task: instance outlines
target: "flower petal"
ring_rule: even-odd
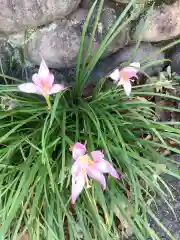
[[[39,87],[41,87],[42,86],[41,81],[41,79],[38,74],[34,74],[32,77],[32,81],[35,82],[33,83]]]
[[[120,80],[121,82],[123,78],[124,81],[131,79],[129,78],[136,77],[137,79],[137,72],[139,72],[135,69],[130,67],[125,67],[127,68],[124,68],[119,72],[120,76]]]
[[[88,167],[87,172],[88,176],[96,180],[103,186],[103,190],[107,189],[106,188],[106,182],[105,178],[101,172],[97,169],[94,167],[95,166],[93,163],[93,166],[91,166]]]
[[[117,84],[119,86],[121,86],[122,84],[122,86],[128,81],[130,80],[123,77],[121,77]]]
[[[73,148],[84,149],[86,149],[85,145],[80,143],[81,142],[76,142],[73,146]]]
[[[71,200],[72,204],[74,204],[78,196],[79,196],[83,189],[85,184],[85,179],[84,175],[82,171],[80,171],[78,175],[72,175],[72,189]]]
[[[133,62],[135,63],[131,63],[128,67],[122,68],[127,72],[132,72],[137,73],[139,71],[140,67],[140,63],[138,62]]]
[[[134,77],[137,78],[138,78],[137,74],[137,70],[136,72],[134,71],[128,71],[127,74],[128,80]]]
[[[117,70],[116,68],[109,76],[111,78],[115,81],[118,81],[120,77],[119,72],[118,68]]]
[[[94,164],[94,168],[98,169],[100,172],[104,173],[108,173],[113,177],[117,179],[121,178],[119,176],[119,175],[112,165],[107,161],[105,160],[98,162]]]
[[[104,153],[103,155],[102,151],[92,151],[91,154],[91,156],[95,163],[96,162],[103,161],[104,159]]]
[[[54,75],[51,73],[49,73],[47,77],[43,79],[43,84],[47,85],[50,89],[53,87],[54,79]]]
[[[45,59],[42,59],[38,73],[38,76],[39,74],[40,78],[45,79],[47,78],[49,74],[49,70],[47,66],[45,61],[43,60]]]
[[[127,96],[129,96],[131,92],[131,87],[132,89],[131,83],[132,82],[128,81],[127,82],[123,84],[124,90]]]
[[[109,161],[104,160],[104,153],[103,155],[102,151],[95,151],[91,152],[91,155],[94,161],[94,168],[98,170],[103,173],[108,173],[113,177],[119,179],[119,175],[112,165],[108,162]]]
[[[72,176],[77,177],[75,176],[79,176],[78,175],[81,171],[82,169],[80,164],[80,160],[79,162],[78,160],[74,162],[72,166],[71,172]]]
[[[20,84],[18,87],[20,91],[28,93],[38,93],[39,95],[40,92],[38,87],[33,83],[23,83],[25,84]]]
[[[51,89],[50,94],[52,94],[60,92],[65,89],[64,85],[58,84],[54,84]]]
[[[72,156],[74,160],[78,160],[77,159],[85,154],[85,151],[80,149],[76,149],[72,151]]]
[[[75,146],[72,146],[72,155],[74,160],[76,160],[80,157],[84,155],[85,155],[86,151],[86,149],[85,145],[82,144],[78,142],[73,145]]]
[[[138,69],[140,68],[140,62],[134,62],[130,64],[130,66],[135,68]]]

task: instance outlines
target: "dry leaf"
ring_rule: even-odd
[[[119,226],[120,229],[122,229],[122,234],[127,237],[133,236],[132,235],[133,233],[132,228],[128,222],[123,216],[121,213],[120,209],[116,206],[118,205],[114,205],[113,208],[114,212],[116,216],[119,220],[122,223]],[[127,216],[131,216],[131,211],[130,207],[126,210]]]
[[[29,237],[27,232],[25,231],[23,231],[19,236],[17,239],[18,240],[29,240]]]

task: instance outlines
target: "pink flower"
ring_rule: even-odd
[[[140,67],[140,63],[138,62],[133,62],[135,63],[131,63],[129,67],[124,67],[122,70],[116,69],[110,74],[110,77],[116,82],[118,86],[122,85],[127,96],[129,96],[130,95],[132,86],[131,85],[132,77],[136,77],[137,79],[137,72],[138,72]]]
[[[42,95],[46,98],[46,97],[50,95],[61,91],[65,89],[63,85],[59,84],[53,84],[54,82],[54,75],[51,73],[50,73],[48,68],[44,60],[42,59],[38,73],[33,75],[32,78],[33,83],[27,83],[21,84],[18,86],[19,90],[20,90],[27,93],[34,93]]]
[[[72,204],[74,204],[77,198],[80,194],[84,188],[85,184],[89,187],[90,187],[88,177],[90,177],[94,179],[99,182],[102,186],[104,191],[106,188],[106,182],[105,178],[103,174],[108,173],[113,177],[117,179],[120,179],[119,175],[112,165],[107,161],[104,158],[104,154],[100,151],[95,151],[91,152],[91,156],[87,154],[84,153],[86,149],[79,145],[81,143],[76,143],[74,146],[78,144],[80,148],[78,148],[75,150],[79,149],[79,153],[75,155],[76,158],[74,159],[75,161],[72,167],[71,174],[72,172]],[[81,148],[82,152],[80,154],[80,150]],[[75,147],[73,151],[72,149],[72,153],[75,149]]]
[[[82,144],[78,142],[77,142],[72,146],[70,147],[70,151],[72,151],[72,156],[74,160],[76,160],[80,157],[84,155],[85,155],[86,151],[86,149],[85,145]]]

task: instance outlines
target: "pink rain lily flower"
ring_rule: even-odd
[[[85,145],[82,144],[78,142],[77,142],[72,146],[70,147],[70,151],[72,151],[72,156],[74,160],[76,160],[80,157],[84,155],[85,155],[86,151],[86,149]]]
[[[107,161],[104,158],[104,154],[100,151],[94,151],[89,154],[91,155],[85,154],[86,150],[85,146],[84,145],[80,143],[76,143],[71,149],[74,160],[75,160],[71,170],[72,178],[72,204],[74,204],[78,196],[79,196],[83,189],[86,184],[88,188],[89,187],[90,187],[88,176],[94,179],[99,182],[102,186],[104,191],[106,188],[106,182],[105,178],[103,174],[106,173],[110,174],[113,178],[120,179],[119,175],[112,165]]]
[[[32,78],[33,83],[27,83],[21,84],[18,86],[19,90],[20,90],[27,93],[34,93],[42,95],[45,97],[46,97],[52,94],[57,93],[65,89],[63,85],[59,84],[54,84],[54,75],[51,73],[50,73],[48,68],[44,60],[42,59],[38,73],[33,75]]]
[[[134,80],[130,79],[133,77],[138,78],[137,73],[138,72],[140,67],[140,63],[138,62],[133,62],[135,63],[131,63],[128,67],[124,67],[122,70],[116,69],[110,74],[110,78],[111,78],[116,82],[118,86],[120,86],[122,85],[127,96],[129,96],[131,92],[131,87],[132,89],[131,82]]]

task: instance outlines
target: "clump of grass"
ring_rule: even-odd
[[[159,123],[154,121],[153,104],[145,100],[134,97],[131,101],[127,101],[121,91],[116,88],[108,91],[100,93],[93,98],[89,100],[79,98],[76,103],[70,98],[68,90],[62,97],[61,94],[56,95],[51,113],[49,112],[42,102],[36,97],[14,96],[19,105],[9,111],[1,110],[1,131],[0,135],[1,151],[1,218],[2,226],[0,232],[0,236],[9,235],[9,239],[15,238],[20,231],[27,231],[30,239],[38,238],[57,239],[65,239],[68,231],[69,239],[79,239],[79,235],[83,235],[83,239],[108,239],[120,234],[119,225],[126,230],[127,226],[140,239],[147,239],[147,235],[155,239],[155,234],[148,224],[147,215],[154,216],[151,210],[151,203],[157,195],[166,200],[167,190],[171,192],[160,175],[165,172],[169,174],[178,176],[176,172],[172,171],[173,163],[158,152],[157,149],[167,149],[172,152],[180,153],[177,149],[167,145],[169,140],[179,139],[179,130],[171,127],[169,123]],[[71,178],[70,173],[72,162],[69,146],[77,141],[87,142],[88,149],[104,149],[107,159],[113,163],[121,174],[121,181],[117,182],[112,179],[108,179],[108,189],[104,194],[99,185],[93,182],[91,189],[87,189],[78,199],[74,209],[71,208],[70,199]],[[138,95],[152,95],[153,92],[133,91],[134,96]],[[162,188],[162,183],[165,189]]]
[[[125,237],[133,233],[138,239],[143,240],[148,238],[159,239],[153,229],[149,226],[148,217],[150,216],[162,227],[151,208],[151,204],[158,195],[171,207],[165,198],[172,192],[161,177],[161,173],[166,173],[173,176],[180,177],[173,161],[163,156],[159,150],[166,149],[172,152],[179,153],[180,151],[168,144],[170,139],[179,142],[179,136],[180,130],[171,127],[170,123],[157,122],[154,113],[155,104],[142,97],[156,95],[150,88],[149,92],[143,90],[146,86],[135,88],[131,99],[127,99],[120,88],[113,88],[102,92],[103,79],[90,97],[84,99],[81,95],[82,90],[92,70],[104,51],[114,38],[130,20],[123,20],[134,2],[131,1],[103,41],[92,58],[88,58],[103,4],[103,0],[99,4],[91,40],[85,57],[82,56],[83,50],[83,42],[89,19],[96,5],[97,0],[91,9],[84,26],[76,70],[76,85],[63,93],[59,93],[52,100],[52,110],[48,110],[44,100],[37,96],[17,93],[16,85],[0,85],[0,95],[14,104],[7,110],[3,107],[0,111],[1,126],[0,137],[0,207],[0,220],[1,224],[0,239],[17,239],[18,235],[25,234],[30,239],[104,239],[117,239]],[[70,203],[72,158],[68,147],[77,141],[86,142],[88,150],[103,149],[108,160],[114,165],[121,175],[121,181],[116,181],[107,177],[108,186],[107,191],[103,192],[98,184],[93,181],[92,188],[84,190],[73,208]],[[164,228],[167,234],[173,239],[172,235]],[[177,99],[176,97],[164,96],[171,98]]]

